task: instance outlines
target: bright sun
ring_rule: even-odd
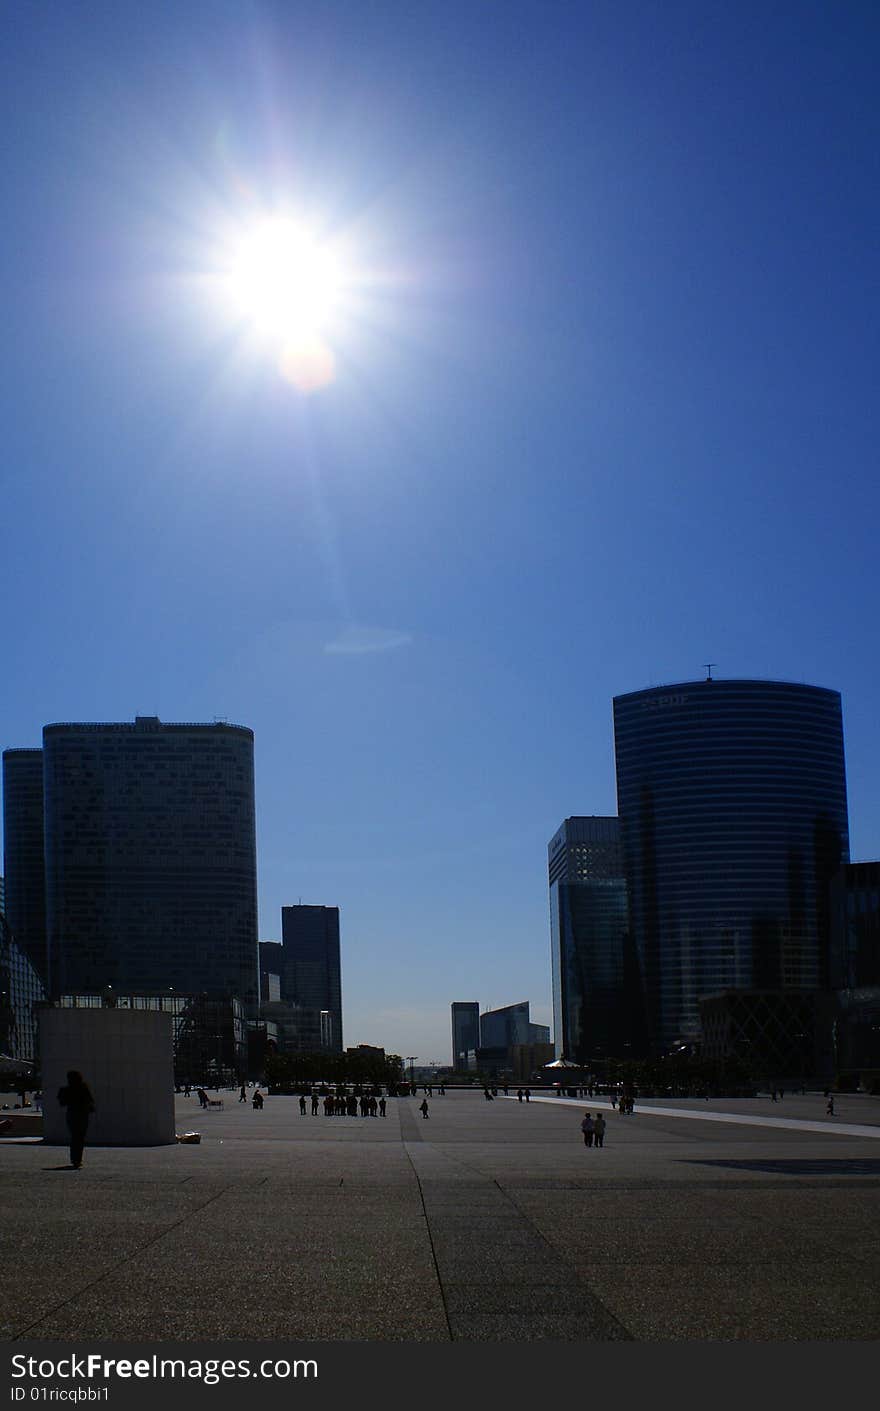
[[[263,333],[277,338],[286,345],[297,344],[326,335],[339,308],[346,280],[346,268],[343,258],[330,241],[322,241],[292,219],[277,217],[264,220],[247,231],[231,245],[224,272],[224,283],[235,314]]]

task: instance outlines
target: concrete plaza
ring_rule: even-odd
[[[578,1126],[590,1100],[486,1101],[480,1092],[453,1091],[431,1099],[428,1121],[418,1112],[419,1097],[389,1100],[387,1118],[301,1117],[296,1099],[272,1096],[260,1113],[225,1092],[223,1112],[201,1113],[195,1099],[177,1098],[177,1131],[200,1130],[201,1144],[150,1148],[87,1148],[83,1171],[68,1170],[66,1150],[16,1138],[0,1141],[3,1258],[2,1335],[6,1340],[321,1340],[484,1341],[875,1340],[880,1334],[880,1099],[840,1096],[829,1119],[821,1095],[742,1101],[642,1103],[630,1117],[609,1110],[605,1149],[586,1150]]]

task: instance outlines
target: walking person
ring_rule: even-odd
[[[384,1118],[386,1115],[386,1100],[383,1096],[378,1100],[378,1105],[380,1116]]]
[[[91,1091],[79,1071],[71,1070],[67,1072],[67,1084],[58,1090],[58,1103],[66,1109],[66,1119],[70,1135],[70,1164],[73,1169],[81,1169],[86,1134],[90,1115],[95,1111],[95,1105]]]
[[[826,1115],[834,1116],[834,1100],[833,1096],[829,1096],[829,1099],[826,1108]]]
[[[524,1094],[524,1096],[526,1103],[530,1103],[530,1089],[526,1088]]]
[[[594,1122],[594,1143],[596,1148],[602,1148],[604,1144],[604,1136],[607,1124],[602,1113],[597,1113]]]
[[[243,1082],[240,1087],[239,1098],[239,1103],[247,1101],[246,1086]]]
[[[311,1096],[311,1115],[318,1115],[319,1107],[319,1098],[317,1094],[313,1092]]]
[[[301,1095],[299,1099],[299,1104],[300,1114],[305,1117],[306,1114],[306,1099],[304,1095]]]
[[[427,1119],[429,1116],[427,1099],[423,1099],[422,1103],[420,1105],[419,1109],[421,1112],[424,1119]]]
[[[586,1112],[584,1117],[580,1125],[583,1134],[585,1147],[592,1148],[594,1137],[594,1123],[590,1112]]]

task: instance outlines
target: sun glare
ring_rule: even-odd
[[[275,336],[285,343],[300,343],[328,333],[333,316],[337,313],[345,280],[345,269],[341,258],[330,243],[323,243],[293,220],[277,218],[266,220],[248,231],[231,247],[225,282],[235,314],[264,333]]]
[[[336,380],[338,346],[346,341],[364,308],[364,291],[370,280],[357,260],[350,240],[344,231],[322,232],[321,223],[313,225],[289,212],[275,210],[228,225],[214,240],[215,257],[208,279],[212,299],[239,329],[242,350],[261,359],[271,358],[280,376],[305,394],[317,391]]]

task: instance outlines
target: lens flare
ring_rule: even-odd
[[[301,392],[306,393],[315,392],[329,385],[335,379],[335,359],[331,348],[317,334],[309,337],[288,341],[283,348],[278,363],[281,376]]]

